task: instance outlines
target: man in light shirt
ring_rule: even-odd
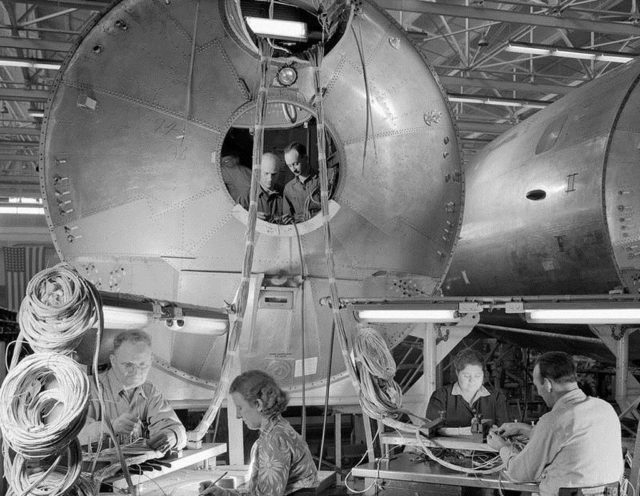
[[[540,418],[535,427],[520,423],[506,423],[489,433],[487,440],[488,444],[498,450],[506,466],[505,473],[509,479],[515,482],[539,482],[541,496],[557,496],[560,488],[584,488],[620,482],[623,474],[623,463],[621,441],[621,427],[616,412],[610,404],[600,399],[586,396],[578,387],[575,363],[570,355],[560,352],[550,352],[539,356],[533,371],[533,381],[539,394],[552,410]],[[515,436],[529,437],[529,441],[521,452],[512,447],[508,439]]]
[[[82,445],[96,442],[107,433],[101,423],[103,414],[108,417],[121,445],[144,437],[149,447],[163,452],[173,448],[180,449],[186,445],[186,430],[160,391],[151,383],[146,380],[152,364],[151,339],[144,331],[128,331],[119,334],[114,340],[113,351],[110,356],[111,368],[99,376],[102,393],[102,401],[100,401],[96,385],[92,382],[87,418],[86,422],[78,437]]]

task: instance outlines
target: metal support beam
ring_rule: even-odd
[[[2,0],[6,3],[11,4],[33,4],[41,6],[64,8],[74,8],[87,10],[100,11],[104,10],[110,6],[111,2],[84,0]]]
[[[563,95],[570,92],[574,87],[558,85],[517,82],[491,79],[473,78],[468,78],[456,76],[439,76],[439,78],[444,85],[448,87],[467,87],[482,88],[490,90],[532,92],[543,93],[547,94],[551,93]]]
[[[378,6],[385,9],[398,11],[428,14],[496,21],[527,25],[532,25],[562,29],[596,32],[617,35],[625,35],[640,36],[640,26],[630,24],[592,20],[577,18],[530,14],[525,12],[511,11],[481,7],[469,7],[438,2],[426,2],[419,0],[377,0]]]
[[[45,90],[36,90],[17,88],[0,88],[0,100],[15,101],[47,101],[49,94],[49,92]]]
[[[437,359],[437,338],[439,326],[432,323],[426,323],[424,331],[423,362],[424,392],[424,397],[429,399],[435,390],[436,388],[436,367],[438,362]]]
[[[471,121],[457,121],[456,124],[459,130],[463,132],[476,132],[499,135],[514,127],[510,124],[505,124],[485,122]]]
[[[13,154],[0,154],[0,161],[10,161],[33,162],[37,162],[39,158],[38,155]],[[0,179],[4,179],[5,176],[0,176]]]
[[[0,135],[15,135],[36,136],[40,136],[40,128],[9,126],[0,126]]]
[[[629,360],[629,344],[628,333],[623,330],[620,334],[622,335],[617,342],[616,359],[615,392],[616,401],[622,410],[627,406],[627,380]]]
[[[0,37],[0,47],[7,48],[54,51],[67,52],[72,48],[73,44],[68,42],[44,40],[40,39],[32,38],[8,37]]]

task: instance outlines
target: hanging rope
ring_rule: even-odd
[[[266,114],[268,90],[268,73],[272,52],[272,48],[265,39],[259,37],[258,42],[260,53],[260,85],[257,93],[253,148],[253,163],[250,192],[250,198],[247,227],[245,233],[245,248],[240,285],[236,293],[230,314],[230,329],[226,352],[223,361],[220,379],[210,405],[197,427],[188,433],[188,440],[193,441],[198,441],[202,439],[215,418],[223,399],[227,394],[230,383],[230,377],[237,354],[238,348],[248,296],[251,272],[253,261],[255,241],[255,232],[257,216],[257,201],[261,168],[261,159],[263,151],[264,125],[264,119]]]

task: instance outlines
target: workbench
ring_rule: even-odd
[[[375,490],[374,482],[378,480],[386,488],[385,494],[389,496],[393,494],[409,494],[413,496],[417,493],[421,495],[427,494],[450,495],[460,494],[460,487],[471,487],[520,491],[529,493],[538,492],[538,485],[531,483],[516,483],[508,481],[502,474],[478,475],[470,475],[452,470],[432,461],[415,461],[418,455],[411,453],[403,453],[392,459],[383,459],[377,462],[360,465],[352,470],[352,478],[364,478],[364,487],[372,487],[368,494],[374,494]]]

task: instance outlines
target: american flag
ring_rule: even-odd
[[[6,275],[8,308],[15,311],[19,309],[21,302],[25,295],[27,284],[32,277],[46,266],[46,246],[23,246],[21,247],[3,247],[4,262]]]

